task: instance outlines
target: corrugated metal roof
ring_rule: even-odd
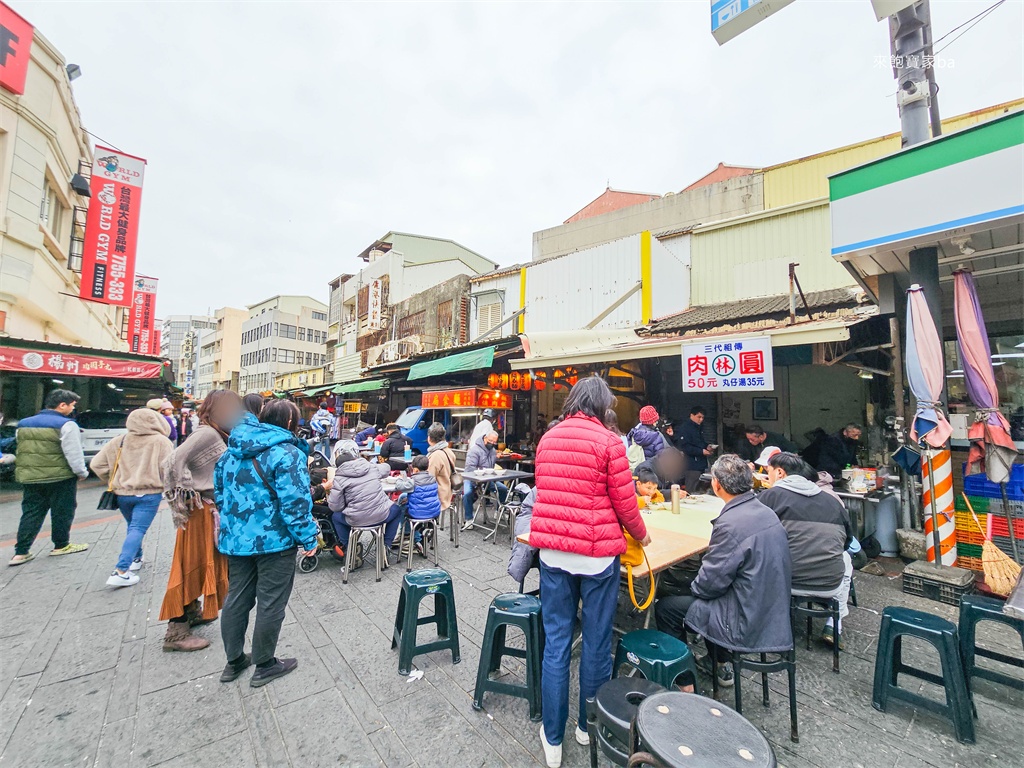
[[[788,294],[694,307],[681,313],[654,322],[649,328],[650,334],[675,333],[710,328],[724,324],[758,320],[763,321],[784,319],[788,317],[790,298]],[[805,294],[812,311],[826,311],[844,308],[854,308],[865,302],[863,292],[856,288],[841,288]],[[806,318],[806,310],[797,296],[797,316]]]
[[[672,237],[692,233],[695,227],[700,225],[698,224],[685,227],[677,228],[655,233],[653,236],[658,239]]]

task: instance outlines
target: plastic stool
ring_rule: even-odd
[[[957,740],[963,743],[974,743],[975,735],[967,685],[961,660],[957,627],[939,616],[900,607],[888,607],[883,610],[876,656],[872,704],[876,710],[885,712],[890,698],[906,701],[915,706],[944,716],[952,721]],[[917,637],[931,644],[938,652],[942,670],[941,676],[904,664],[902,660],[902,640],[904,636]],[[898,677],[900,673],[944,687],[946,698],[945,705],[899,686]]]
[[[382,576],[382,570],[388,567],[387,553],[384,545],[385,523],[373,526],[359,527],[351,527],[347,547],[345,553],[345,562],[343,574],[343,583],[347,584],[352,567],[357,543],[361,533],[369,533],[372,538],[372,543],[375,548],[376,581],[380,583]]]
[[[670,635],[656,630],[645,629],[631,632],[623,636],[619,641],[614,658],[613,677],[617,677],[621,665],[628,664],[640,672],[645,678],[665,687],[675,685],[678,678],[683,677],[683,684],[696,685],[696,667],[692,653],[686,643]]]
[[[1002,613],[1004,602],[996,599],[977,595],[964,595],[961,599],[959,625],[959,643],[966,684],[970,692],[972,677],[982,678],[1020,690],[1024,690],[1024,680],[1019,679],[991,669],[977,666],[975,660],[976,655],[1009,665],[1024,668],[1024,659],[977,647],[976,642],[976,625],[982,621],[992,621],[1004,624],[1015,630],[1021,637],[1024,648],[1024,620]]]
[[[638,706],[633,731],[631,764],[657,765],[669,768],[777,768],[777,759],[771,746],[760,730],[739,714],[706,697],[674,691],[666,691],[649,696]]]
[[[590,738],[590,768],[598,768],[598,748],[615,765],[626,766],[630,755],[630,730],[639,705],[647,697],[665,691],[664,687],[644,678],[634,677],[614,678],[601,686],[595,697],[586,701],[587,718],[586,729]]]
[[[408,518],[400,528],[399,541],[399,558],[408,536],[409,542],[407,565],[407,573],[412,571],[413,552],[416,532],[421,531],[426,553],[427,541],[426,531],[430,533],[430,539],[433,556],[434,566],[438,566],[438,545],[439,517],[422,519]]]
[[[758,660],[748,658],[749,654],[737,651],[730,651],[734,677],[734,708],[737,713],[742,714],[741,670],[746,669],[761,673],[762,683],[762,702],[765,707],[769,706],[768,672],[787,671],[791,727],[790,740],[795,743],[799,743],[796,694],[796,658],[795,647],[782,652],[760,652]],[[710,653],[714,696],[718,695],[717,657],[715,653]],[[768,660],[768,653],[779,656],[776,660]]]
[[[452,580],[447,572],[438,568],[417,570],[404,576],[398,605],[393,633],[392,650],[399,646],[399,674],[408,676],[415,656],[438,650],[451,649],[454,664],[461,662],[458,628]],[[436,624],[440,640],[417,645],[417,627],[425,624]],[[419,617],[419,604],[427,595],[434,595],[434,613],[424,617]]]
[[[535,722],[541,720],[541,668],[543,653],[543,631],[541,617],[541,601],[536,597],[519,593],[508,593],[495,597],[489,607],[479,663],[472,707],[477,710],[482,709],[484,694],[489,691],[524,698],[529,703],[530,719]],[[492,680],[489,675],[499,671],[503,656],[511,656],[524,659],[526,663],[526,684],[522,685]],[[506,643],[506,630],[509,625],[521,628],[525,636],[525,650],[509,647]]]
[[[834,639],[832,644],[833,650],[833,672],[838,674],[840,670],[839,654],[840,608],[838,599],[807,595],[795,592],[791,596],[791,617],[794,624],[799,617],[806,617],[806,650],[811,650],[811,639],[813,632],[813,626],[812,622],[814,618],[831,618],[833,622]]]

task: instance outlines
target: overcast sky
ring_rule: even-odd
[[[355,256],[390,229],[452,238],[503,265],[530,260],[532,231],[558,225],[607,186],[658,193],[678,191],[722,162],[761,167],[899,130],[886,23],[876,22],[868,0],[798,1],[720,48],[711,36],[708,2],[476,3],[35,2],[6,0],[84,72],[73,86],[85,127],[119,149],[148,159],[140,232],[139,271],[160,278],[157,315],[199,313],[224,305],[245,306],[277,293],[308,293],[326,302],[328,279],[361,266]],[[944,117],[1024,96],[1024,0],[1008,0],[944,51],[957,32],[938,43],[940,104]],[[931,0],[936,40],[996,1]]]

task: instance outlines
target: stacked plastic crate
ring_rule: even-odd
[[[964,490],[978,519],[976,524],[962,496],[955,497],[958,567],[982,571],[981,551],[991,514],[991,535],[993,543],[1010,557],[1014,557],[1007,520],[1007,511],[999,485],[989,481],[985,474],[964,476]],[[1012,468],[1011,476],[1006,488],[1010,516],[1021,555],[1016,561],[1024,566],[1024,464],[1015,464]]]

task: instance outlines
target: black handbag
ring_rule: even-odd
[[[114,511],[119,510],[118,500],[118,496],[113,490],[114,479],[116,474],[123,445],[123,437],[121,445],[119,445],[110,477],[108,481],[108,489],[102,493],[97,505],[97,510]]]

